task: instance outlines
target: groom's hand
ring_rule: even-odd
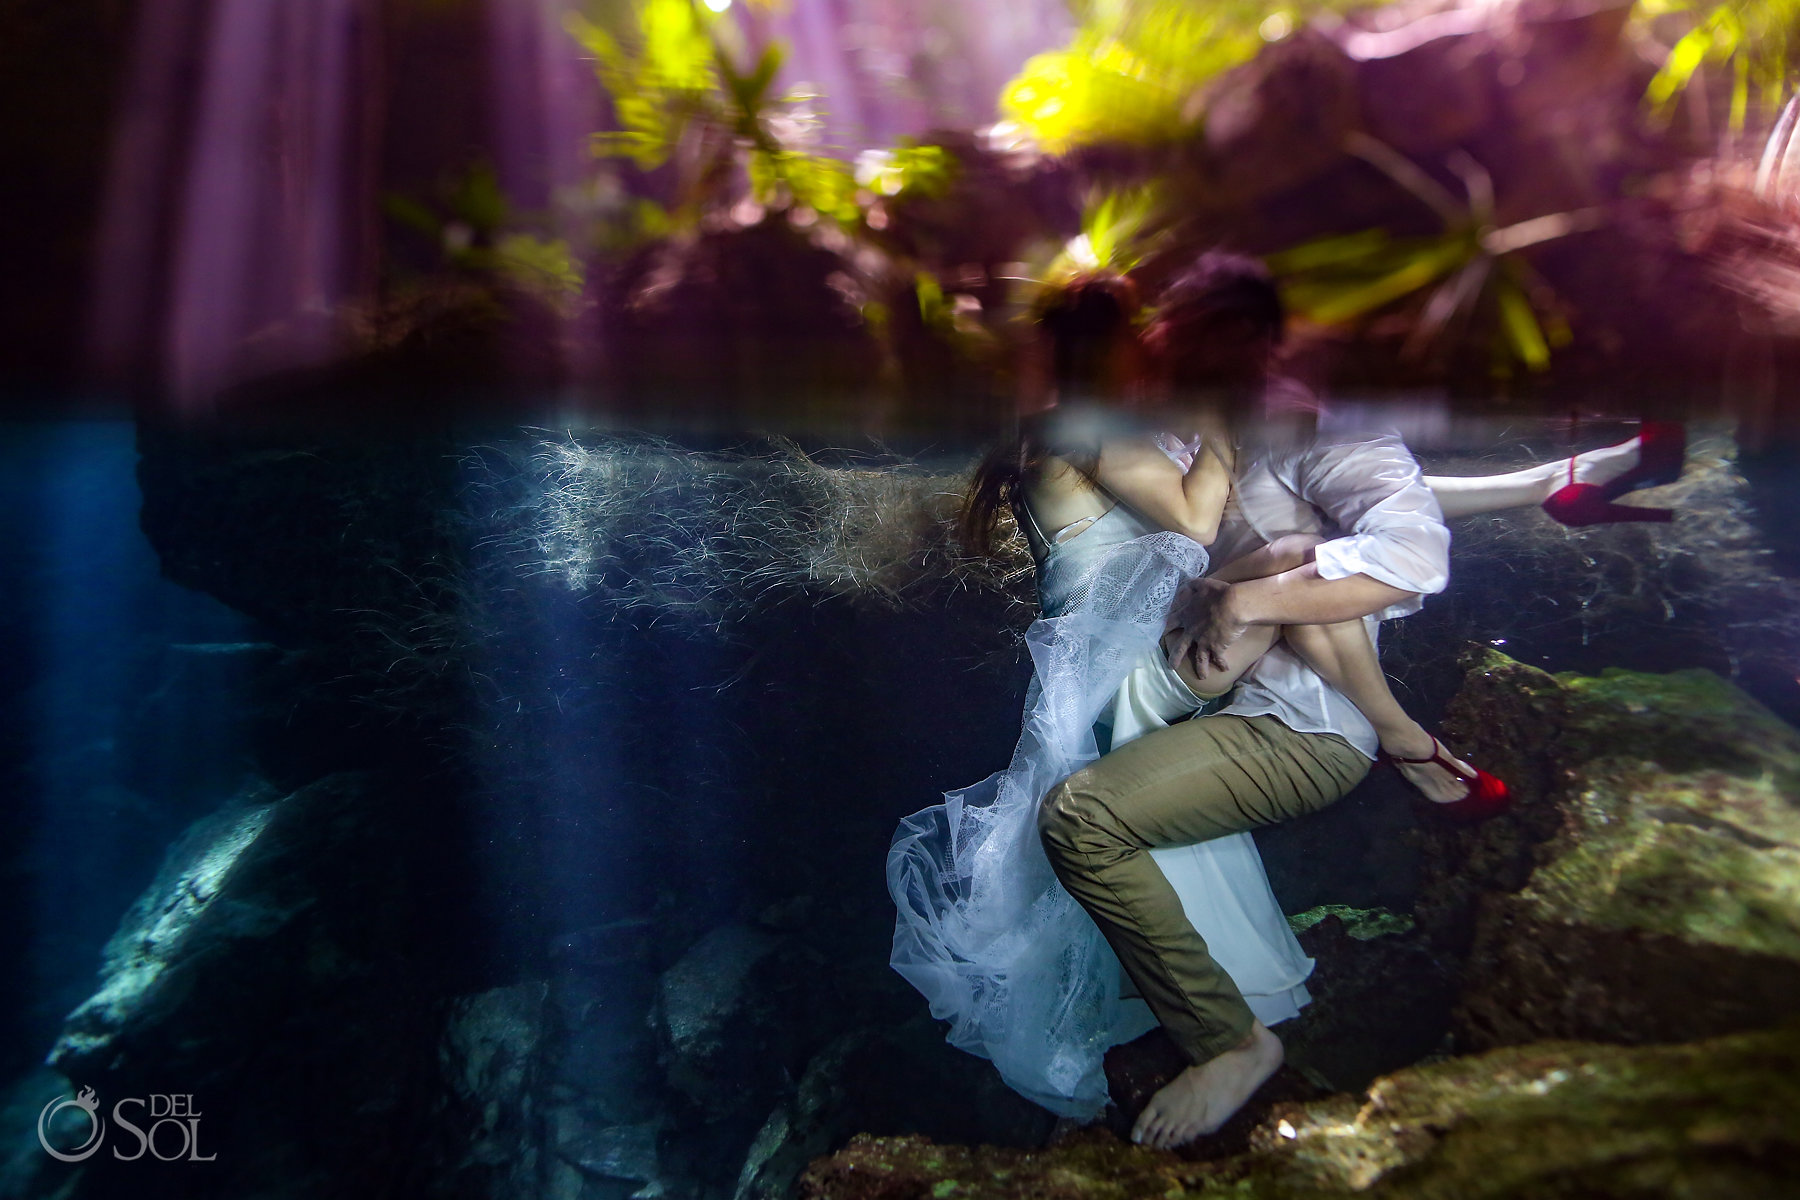
[[[1163,642],[1170,662],[1177,665],[1191,654],[1195,673],[1204,675],[1208,669],[1223,671],[1228,669],[1224,654],[1226,649],[1245,633],[1247,622],[1236,612],[1234,586],[1211,578],[1188,580],[1178,592],[1172,604],[1165,627],[1170,632]]]

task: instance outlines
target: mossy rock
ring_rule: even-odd
[[[1543,675],[1491,653],[1471,665],[1478,715],[1460,714],[1472,757],[1505,756],[1519,728],[1551,729],[1538,755],[1545,787],[1522,795],[1518,812],[1477,831],[1437,837],[1437,879],[1456,877],[1463,894],[1486,889],[1477,902],[1457,1030],[1463,1045],[1482,1047],[1561,1037],[1630,1042],[1672,1041],[1766,1026],[1792,1010],[1791,997],[1800,986],[1800,733],[1710,671],[1684,671],[1658,676],[1609,669],[1597,677]]]
[[[1168,1152],[1144,1150],[1094,1130],[1038,1152],[937,1145],[923,1138],[859,1138],[838,1154],[816,1161],[800,1181],[802,1200],[897,1200],[929,1197],[968,1200],[1233,1196],[1274,1200],[1344,1196],[1502,1200],[1514,1197],[1787,1197],[1800,1185],[1800,1130],[1787,1117],[1800,1098],[1800,1028],[1667,1047],[1627,1048],[1561,1042],[1515,1047],[1403,1071],[1379,1080],[1360,1098],[1342,1095],[1277,1111],[1253,1134],[1251,1151],[1231,1159],[1193,1163]]]

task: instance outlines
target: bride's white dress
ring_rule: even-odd
[[[891,963],[928,998],[933,1016],[948,1021],[951,1044],[991,1059],[1009,1086],[1059,1114],[1089,1117],[1108,1100],[1101,1061],[1106,1048],[1144,1033],[1156,1023],[1143,1001],[1121,996],[1122,970],[1095,925],[1054,878],[1037,836],[1036,809],[1047,790],[1112,747],[1195,712],[1201,703],[1163,660],[1158,644],[1173,596],[1182,581],[1206,572],[1208,552],[1186,536],[1156,530],[1122,503],[1071,538],[1040,547],[1039,588],[1043,614],[1026,635],[1034,667],[1020,739],[1008,768],[902,821],[889,852],[888,884],[899,911]],[[1310,999],[1302,982],[1312,969],[1276,902],[1251,836],[1240,834],[1192,846],[1151,851],[1182,900],[1186,915],[1265,1025],[1290,1018]]]

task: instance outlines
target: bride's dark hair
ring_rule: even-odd
[[[1076,275],[1061,285],[1046,288],[1034,309],[1034,318],[1049,342],[1053,378],[1059,397],[1104,392],[1122,338],[1130,337],[1140,305],[1136,286],[1122,275],[1105,270]],[[976,554],[992,554],[994,529],[1002,509],[1022,505],[1024,482],[1053,454],[1066,458],[1079,470],[1091,475],[1097,462],[1098,446],[1053,444],[1051,413],[1022,418],[1015,436],[988,453],[977,468],[960,514],[958,529],[963,543]]]

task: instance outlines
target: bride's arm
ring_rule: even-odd
[[[1162,528],[1181,533],[1205,546],[1215,540],[1231,484],[1231,476],[1220,454],[1212,450],[1212,438],[1201,448],[1191,469],[1185,472],[1150,438],[1135,436],[1102,441],[1095,477],[1107,491]]]

